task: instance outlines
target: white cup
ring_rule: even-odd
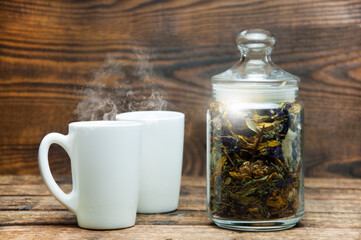
[[[100,121],[90,121],[88,122],[75,122],[69,124],[69,133],[67,136],[57,133],[51,133],[45,136],[40,144],[39,153],[39,164],[40,172],[50,192],[66,207],[76,214],[79,227],[94,229],[116,229],[129,227],[135,225],[139,186],[139,169],[141,142],[141,132],[142,124],[134,122]],[[59,187],[54,180],[49,168],[48,157],[48,152],[50,145],[55,143],[63,147],[70,157],[72,174],[73,188],[70,194],[65,194]]]
[[[116,120],[125,121],[138,121],[143,123],[142,140],[141,166],[140,171],[141,174],[138,207],[137,211],[140,213],[160,213],[174,211],[178,207],[182,168],[184,129],[184,113],[168,111],[140,111],[138,112],[129,112],[116,115]]]

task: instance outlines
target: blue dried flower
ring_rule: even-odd
[[[218,175],[216,179],[216,181],[217,181],[221,182],[222,180],[222,175]]]
[[[288,178],[290,179],[280,179],[277,181],[275,185],[277,186],[275,187],[282,188],[286,188],[291,184],[295,181],[294,180],[293,178]]]
[[[294,121],[295,117],[292,113],[289,117],[289,121]]]
[[[292,152],[292,157],[293,159],[297,159],[297,152],[294,146]]]
[[[293,106],[290,104],[286,104],[286,107],[285,105],[284,110],[287,110],[291,108]]]
[[[287,122],[282,122],[281,124],[283,128],[282,129],[281,133],[283,134],[287,134],[289,128],[289,124],[285,123]]]
[[[281,109],[275,109],[274,112],[278,115],[284,115],[284,111]]]
[[[233,149],[236,145],[236,140],[234,138],[230,137],[222,137],[221,140],[222,144],[226,147]]]
[[[284,159],[281,146],[278,146],[274,147],[270,147],[269,152],[270,155],[276,157],[282,161],[283,163],[284,161]]]

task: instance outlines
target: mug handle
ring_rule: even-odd
[[[57,144],[61,146],[65,150],[71,159],[70,148],[70,140],[71,140],[69,135],[64,135],[57,133],[51,133],[46,135],[43,139],[40,144],[38,156],[38,160],[40,172],[43,178],[45,183],[49,190],[55,197],[61,203],[70,210],[76,214],[76,201],[75,197],[76,195],[74,191],[74,185],[72,191],[68,194],[64,193],[57,184],[54,179],[51,173],[49,165],[48,156],[49,149],[52,144]]]

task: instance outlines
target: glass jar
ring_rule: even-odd
[[[304,183],[303,150],[303,106],[298,100],[298,88],[299,78],[277,67],[271,60],[270,54],[275,43],[275,37],[269,32],[258,28],[241,32],[237,38],[237,44],[242,56],[241,61],[228,70],[212,77],[213,96],[207,114],[207,211],[209,216],[218,226],[229,229],[255,231],[269,231],[286,229],[292,227],[302,218],[304,211],[303,187]]]

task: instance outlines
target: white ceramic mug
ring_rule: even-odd
[[[168,111],[140,111],[138,112],[131,112],[119,114],[116,117],[117,120],[124,121],[138,121],[144,124],[142,134],[142,141],[140,189],[139,193],[138,210],[139,213],[157,213],[168,212],[176,210],[178,206],[180,189],[182,167],[183,151],[184,129],[184,113]]]
[[[52,194],[66,207],[76,214],[79,227],[94,229],[115,229],[129,227],[135,225],[139,186],[139,169],[141,142],[141,132],[142,124],[134,122],[100,121],[90,121],[88,122],[75,122],[69,124],[69,133],[67,136],[57,133],[51,133],[45,136],[40,144],[39,153],[39,164],[40,172],[47,186]],[[64,148],[70,157],[72,174],[73,188],[70,194],[65,194],[59,187],[54,180],[49,168],[48,157],[48,151],[51,144],[57,144]]]

